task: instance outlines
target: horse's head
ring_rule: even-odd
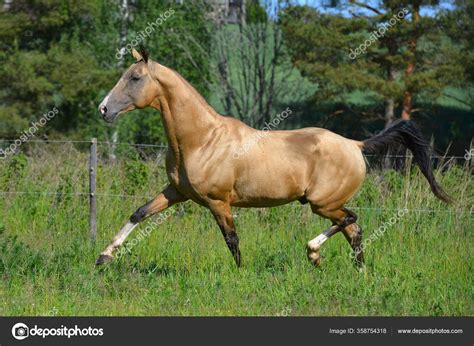
[[[143,48],[139,52],[133,48],[132,54],[136,61],[125,71],[117,83],[104,99],[99,106],[99,110],[105,121],[112,122],[121,114],[132,110],[136,108],[144,108],[151,104],[158,94],[159,86],[157,82],[153,80],[150,71],[150,67],[151,61],[148,60],[148,54]]]

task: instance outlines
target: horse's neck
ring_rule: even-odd
[[[174,71],[159,64],[155,63],[154,73],[163,89],[163,95],[158,97],[158,104],[157,108],[161,111],[164,125],[169,146],[174,152],[177,159],[181,159],[183,155],[205,144],[211,137],[214,129],[218,127],[220,123],[220,117],[193,87]]]

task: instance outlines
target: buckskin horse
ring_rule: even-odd
[[[147,51],[133,49],[132,54],[135,60],[100,104],[99,111],[105,121],[113,122],[119,115],[138,108],[152,107],[160,111],[169,147],[166,157],[166,169],[169,185],[151,201],[138,209],[97,259],[96,264],[100,265],[112,260],[114,250],[118,248],[141,221],[178,203],[191,200],[211,210],[238,267],[241,263],[238,238],[231,210],[232,207],[273,207],[283,205],[297,200],[303,204],[310,203],[312,212],[332,221],[332,226],[307,243],[307,256],[316,267],[320,264],[320,247],[328,238],[341,231],[353,249],[355,264],[362,266],[364,259],[360,247],[362,239],[362,228],[356,223],[357,215],[343,206],[358,192],[365,177],[366,169],[363,153],[376,152],[394,144],[402,145],[411,150],[416,161],[435,195],[445,202],[449,202],[449,197],[436,182],[431,165],[429,144],[412,121],[400,120],[374,137],[363,141],[350,140],[323,128],[309,128],[287,131],[270,131],[261,136],[259,131],[248,126],[236,119],[218,114],[192,86],[177,72],[149,59]],[[253,139],[253,145],[237,159],[233,153]]]

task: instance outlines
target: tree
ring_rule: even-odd
[[[413,113],[420,110],[412,108],[417,96],[425,101],[435,100],[442,92],[446,86],[459,84],[462,74],[462,66],[454,59],[449,59],[457,54],[458,48],[449,41],[439,28],[439,21],[433,16],[421,17],[421,7],[436,4],[432,1],[398,1],[386,0],[377,2],[376,6],[370,6],[366,2],[350,1],[339,1],[338,5],[347,9],[351,16],[339,14],[323,13],[315,8],[304,6],[289,6],[285,11],[281,21],[286,42],[290,48],[294,64],[309,78],[319,86],[314,97],[316,102],[344,102],[352,92],[362,91],[368,94],[374,106],[365,115],[374,118],[383,118],[387,125],[394,120],[395,109],[401,109],[401,117],[410,118]],[[386,106],[381,113],[381,102]],[[349,111],[353,111],[349,105]]]
[[[90,119],[90,110],[96,96],[96,91],[107,79],[107,72],[101,69],[92,49],[87,44],[95,32],[95,25],[100,9],[97,3],[91,0],[77,2],[49,1],[42,0],[34,2],[24,1],[14,1],[4,8],[0,16],[0,34],[2,45],[0,56],[0,81],[6,86],[0,94],[0,114],[1,122],[0,137],[17,138],[20,132],[30,126],[30,122],[38,120],[45,113],[56,107],[60,113],[46,126],[50,131],[65,132],[77,127]]]
[[[298,84],[301,80],[296,70],[291,64],[283,41],[281,28],[277,24],[275,15],[279,12],[282,1],[241,1],[236,16],[230,22],[219,9],[219,5],[208,13],[213,26],[212,35],[212,48],[209,52],[208,58],[212,63],[212,74],[209,83],[217,105],[226,114],[235,116],[250,126],[261,128],[273,118],[275,114],[282,111],[277,107],[290,99],[295,100],[305,95],[296,92]],[[286,109],[287,105],[279,108]]]
[[[440,30],[446,33],[451,40],[460,47],[458,55],[452,57],[458,61],[455,63],[463,68],[463,76],[460,81],[469,93],[469,99],[461,99],[447,92],[442,93],[445,97],[451,98],[468,106],[472,109],[474,108],[474,95],[473,91],[474,77],[474,1],[470,0],[456,0],[454,10],[449,11],[445,10],[439,15],[440,23]]]
[[[144,38],[140,42],[149,48],[152,58],[178,70],[202,92],[206,93],[208,84],[202,81],[208,74],[209,64],[200,49],[209,50],[209,32],[202,6],[195,4],[178,5],[175,1],[113,0],[93,0],[77,1],[45,0],[32,1],[17,0],[7,2],[0,13],[0,81],[5,86],[0,93],[0,138],[15,139],[44,113],[56,107],[60,113],[41,130],[55,136],[68,136],[82,139],[94,136],[106,139],[111,137],[114,129],[106,126],[99,116],[97,106],[133,59],[128,52],[122,55],[117,53],[138,37]],[[163,142],[165,137],[159,116],[156,112],[141,111],[118,121],[117,128],[120,141],[143,142]],[[156,25],[155,21],[170,8],[174,9],[172,16]],[[186,52],[181,48],[192,40],[199,43],[199,48],[188,46]],[[150,26],[154,29],[149,35],[143,35],[143,30]]]

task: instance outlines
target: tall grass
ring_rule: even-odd
[[[0,242],[0,315],[332,315],[457,315],[474,315],[472,206],[474,194],[469,166],[447,165],[437,176],[441,184],[455,199],[455,205],[445,206],[434,197],[419,170],[371,172],[359,193],[350,204],[357,213],[366,238],[404,207],[411,210],[380,237],[366,247],[366,271],[358,272],[351,263],[350,248],[343,236],[338,234],[324,244],[322,266],[316,270],[306,259],[305,244],[330,225],[328,221],[313,215],[309,207],[296,203],[274,209],[234,209],[244,265],[238,270],[211,215],[207,210],[188,202],[175,207],[176,212],[127,254],[105,267],[95,268],[94,262],[98,254],[138,206],[146,203],[147,197],[98,196],[98,238],[95,244],[89,240],[87,195],[69,195],[75,191],[88,192],[87,155],[71,147],[51,148],[27,156],[20,155],[0,163]],[[98,192],[119,195],[152,196],[166,184],[164,169],[155,163],[131,158],[106,163],[105,156],[98,169]],[[58,193],[54,195],[12,193],[17,191]],[[131,241],[149,222],[145,223],[129,237]]]

